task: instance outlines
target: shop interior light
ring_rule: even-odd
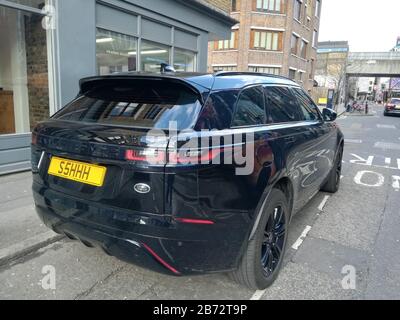
[[[105,43],[112,42],[115,40],[112,38],[98,38],[100,39],[96,39],[96,43]]]

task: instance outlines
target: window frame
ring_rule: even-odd
[[[221,51],[238,50],[239,32],[239,30],[237,29],[235,30],[231,30],[231,38],[227,40],[218,40],[214,41],[214,51]],[[223,45],[223,47],[221,49],[219,46],[221,42]],[[233,47],[232,44],[232,39],[234,42]],[[228,47],[224,46],[227,44],[225,43],[228,43]]]
[[[301,103],[298,98],[293,91],[298,90],[301,92],[309,99],[311,103],[311,107],[315,110],[318,115],[318,119],[316,120],[304,120],[301,122],[316,122],[323,123],[325,122],[323,118],[322,114],[317,106],[313,100],[307,92],[300,87],[290,87],[290,90],[301,110],[303,108]]]
[[[231,0],[231,13],[234,12],[240,12],[241,0]]]
[[[300,54],[299,56],[303,59],[307,59],[308,52],[309,48],[307,47],[309,47],[309,43],[303,39],[301,39],[300,48]]]
[[[291,54],[297,56],[298,56],[299,52],[299,43],[300,37],[293,33],[292,32],[291,41]],[[294,47],[293,45],[293,41],[294,43],[293,39],[296,39],[296,43]]]
[[[293,12],[293,16],[294,20],[299,21],[297,22],[301,23],[302,11],[302,7],[303,3],[302,0],[292,0],[294,1]],[[297,14],[298,12],[298,17],[294,15]],[[300,6],[298,7],[298,11],[297,13],[297,6]]]
[[[267,115],[267,126],[288,125],[294,125],[305,122],[305,120],[290,121],[284,122],[269,122],[270,119],[272,119],[271,114],[270,107],[269,109],[267,105],[266,88],[272,87],[275,88],[277,87],[280,88],[287,88],[290,94],[293,98],[296,105],[297,105],[302,113],[301,108],[297,100],[296,95],[295,97],[292,91],[292,88],[298,88],[296,87],[287,85],[279,84],[264,84],[263,86],[264,98],[264,102]]]
[[[255,85],[251,85],[244,87],[241,89],[234,107],[230,127],[230,129],[253,128],[254,127],[262,127],[267,125],[267,121],[268,119],[267,114],[265,97],[264,90],[264,84],[253,84]],[[260,88],[262,91],[262,95],[264,111],[264,117],[263,124],[248,125],[242,126],[236,126],[234,125],[235,117],[237,113],[238,109],[238,105],[241,98],[243,94],[246,90],[252,89],[255,88]]]
[[[283,31],[265,30],[262,29],[252,28],[250,34],[250,49],[253,50],[272,52],[282,52],[283,50],[283,45],[284,33]],[[260,45],[262,41],[262,33],[265,33],[265,47],[259,46],[260,47],[255,47],[255,42],[256,33],[260,33],[260,37],[259,41]],[[277,45],[277,50],[272,50],[273,44],[273,38],[275,34],[278,36]],[[268,34],[271,34],[271,49],[267,49]]]
[[[269,9],[270,5],[270,2],[273,1],[274,7],[276,9],[276,4],[278,0],[253,0],[252,7],[253,12],[267,13],[276,14],[285,14],[286,12],[286,0],[280,0],[280,8],[279,10],[271,10]],[[258,2],[261,1],[262,3],[262,8],[259,8],[258,6]],[[268,9],[264,9],[266,5]]]

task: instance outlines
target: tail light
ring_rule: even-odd
[[[158,149],[150,148],[145,148],[147,149],[126,150],[125,155],[125,159],[129,161],[144,162],[150,163],[153,164],[165,164],[166,162],[166,154],[165,152]]]
[[[213,221],[209,220],[191,219],[183,218],[175,218],[176,221],[181,223],[190,224],[207,225],[214,225],[215,223]]]
[[[210,163],[222,154],[223,150],[222,148],[213,148],[215,149],[197,150],[173,151],[168,152],[168,164],[206,164]]]
[[[395,105],[391,104],[387,104],[386,107],[388,110],[391,110],[395,108]]]

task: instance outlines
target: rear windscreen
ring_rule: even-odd
[[[160,129],[167,130],[170,126],[170,122],[176,122],[178,130],[190,129],[194,127],[199,113],[201,109],[201,104],[197,94],[184,86],[173,83],[167,83],[163,81],[124,81],[123,84],[110,84],[98,85],[77,98],[65,107],[52,118],[54,119],[102,124],[130,126],[134,127],[150,129]]]

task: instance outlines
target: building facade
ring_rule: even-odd
[[[398,37],[396,42],[396,46],[392,48],[392,50],[390,51],[396,52],[400,52],[400,37]]]
[[[340,103],[344,103],[345,97],[344,98],[345,91],[346,69],[349,52],[349,43],[346,41],[330,41],[326,42],[319,42],[318,45],[314,80],[315,78],[316,85],[312,90],[311,95],[315,101],[322,105],[327,105],[329,100],[334,106]]]
[[[233,27],[230,40],[212,42],[209,46],[209,71],[245,71],[270,73],[289,77],[302,84],[304,88],[310,92],[313,85],[316,59],[322,0],[233,0],[231,7],[231,17],[241,22]]]
[[[108,74],[123,71],[159,71],[161,62],[170,64],[180,71],[207,71],[208,42],[212,40],[229,38],[231,27],[237,22],[232,19],[227,11],[230,5],[229,0],[47,0],[0,0],[0,174],[30,168],[30,152],[31,130],[39,122],[45,120],[77,95],[79,79],[88,76]]]

